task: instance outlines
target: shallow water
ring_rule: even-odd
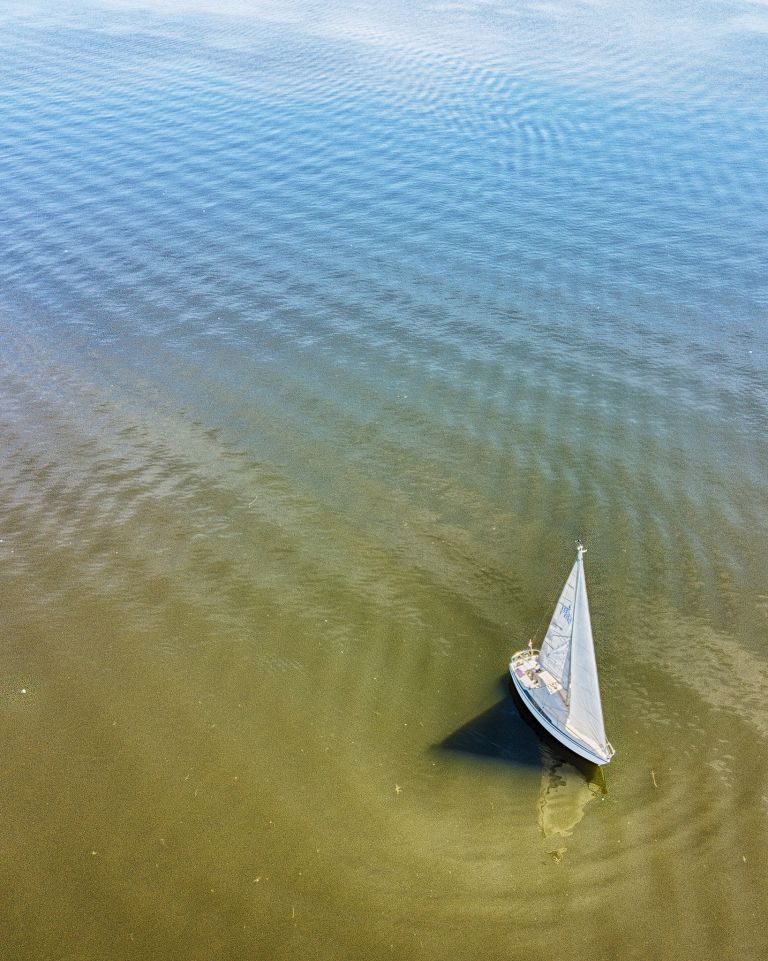
[[[67,7],[7,3],[0,7],[0,412],[0,721],[4,738],[0,931],[6,957],[19,960],[436,958],[755,959],[764,957],[768,796],[766,520],[768,133],[768,12],[761,4],[421,4],[221,4],[127,1]],[[618,755],[602,772],[579,763],[526,724],[503,679],[509,654],[544,627],[582,537],[607,729]]]

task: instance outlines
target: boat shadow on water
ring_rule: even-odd
[[[498,687],[502,697],[496,704],[463,725],[436,745],[436,749],[452,752],[457,752],[486,761],[496,761],[504,764],[536,768],[541,764],[537,734],[520,709],[519,695],[516,703],[511,694],[511,684],[507,675],[499,680]]]
[[[506,674],[498,683],[502,697],[495,705],[463,725],[435,746],[436,750],[461,753],[482,762],[494,762],[504,765],[541,770],[541,780],[538,805],[538,822],[541,835],[546,839],[568,837],[582,819],[589,802],[607,794],[604,772],[601,767],[580,757],[563,746],[532,718]],[[564,847],[549,853],[558,861],[565,851]]]

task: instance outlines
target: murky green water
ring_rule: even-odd
[[[463,4],[380,10],[372,4],[211,5],[188,3],[0,6],[0,278],[0,722],[3,736],[0,943],[12,961],[315,959],[756,959],[764,957],[768,802],[768,643],[766,429],[768,425],[765,242],[768,224],[765,61],[768,20],[757,4]],[[580,536],[588,546],[587,573],[608,734],[618,754],[603,772],[581,764],[535,732],[518,712],[504,678],[509,654],[545,627]]]

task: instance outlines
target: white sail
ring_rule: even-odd
[[[569,732],[601,753],[605,753],[608,744],[604,726],[585,579],[580,550],[574,570],[577,570],[574,606],[575,613],[570,651],[570,676],[569,709],[566,727]]]
[[[577,559],[566,582],[556,606],[541,648],[539,661],[542,667],[557,680],[566,691],[569,687],[571,674],[571,652],[574,623],[574,610],[578,577],[579,559]]]

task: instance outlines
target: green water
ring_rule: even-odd
[[[473,3],[381,12],[367,5],[209,6],[193,3],[1,8],[0,215],[5,242],[0,258],[0,722],[3,736],[0,955],[10,961],[381,959],[756,959],[764,957],[768,799],[766,520],[766,171],[765,23],[749,4],[621,9]],[[600,772],[543,739],[518,711],[504,678],[510,653],[542,634],[570,565],[582,537],[606,724],[617,757]]]

